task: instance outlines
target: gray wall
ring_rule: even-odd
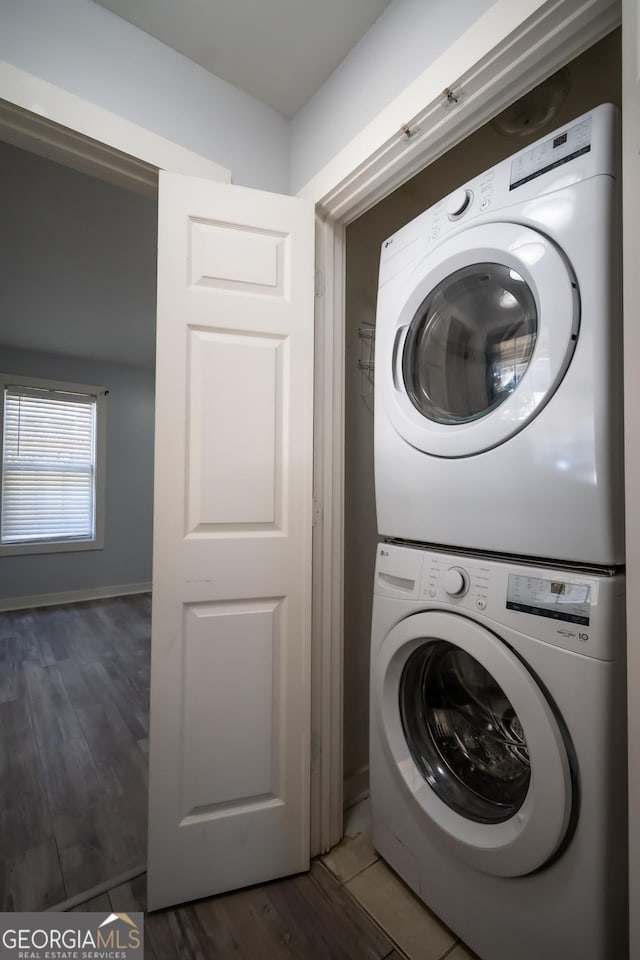
[[[155,362],[155,335],[157,202],[96,179],[0,142],[0,344],[21,348],[152,367]]]
[[[155,202],[12,147],[0,143],[0,372],[100,385],[107,387],[106,516],[104,550],[0,558],[0,599],[141,583],[151,580],[157,215]]]
[[[377,535],[373,481],[373,422],[371,398],[361,398],[362,376],[357,363],[360,347],[359,328],[375,323],[377,280],[380,246],[383,240],[448,193],[494,164],[523,148],[527,144],[600,103],[609,101],[621,105],[620,34],[618,29],[571,63],[569,70],[570,91],[559,112],[546,128],[523,137],[504,137],[485,125],[347,228],[346,344],[346,465],[345,494],[346,498],[345,573],[344,773],[347,784],[368,762],[368,686],[370,630],[373,576]]]
[[[9,373],[105,386],[109,391],[107,402],[105,545],[102,550],[0,557],[0,599],[148,582],[151,578],[153,485],[154,373],[152,369],[0,347],[0,371]]]

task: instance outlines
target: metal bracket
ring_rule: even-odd
[[[457,87],[448,87],[444,89],[443,94],[444,100],[442,104],[445,110],[449,110],[457,106],[465,99],[466,95],[464,91],[461,87]]]
[[[413,139],[420,131],[420,127],[416,126],[412,128],[410,124],[405,123],[401,125],[401,129],[404,134],[408,140]]]

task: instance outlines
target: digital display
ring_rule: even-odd
[[[522,575],[509,575],[508,582],[506,608],[512,610],[589,626],[591,601],[591,588],[589,584],[557,580],[549,580]]]
[[[528,150],[518,155],[512,160],[509,189],[513,190],[591,151],[591,116],[587,116],[553,138],[536,143]]]

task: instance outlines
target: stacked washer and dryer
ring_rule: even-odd
[[[378,851],[410,886],[483,960],[605,960],[626,954],[626,837],[625,645],[619,235],[618,114],[606,103],[473,179],[385,241],[381,256],[375,352],[375,473],[379,544],[375,576],[371,658],[370,778],[373,839]]]

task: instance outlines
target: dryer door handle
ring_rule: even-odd
[[[404,392],[404,381],[402,371],[402,355],[404,343],[409,325],[399,326],[396,331],[394,339],[392,354],[392,376],[395,389],[399,392]]]

